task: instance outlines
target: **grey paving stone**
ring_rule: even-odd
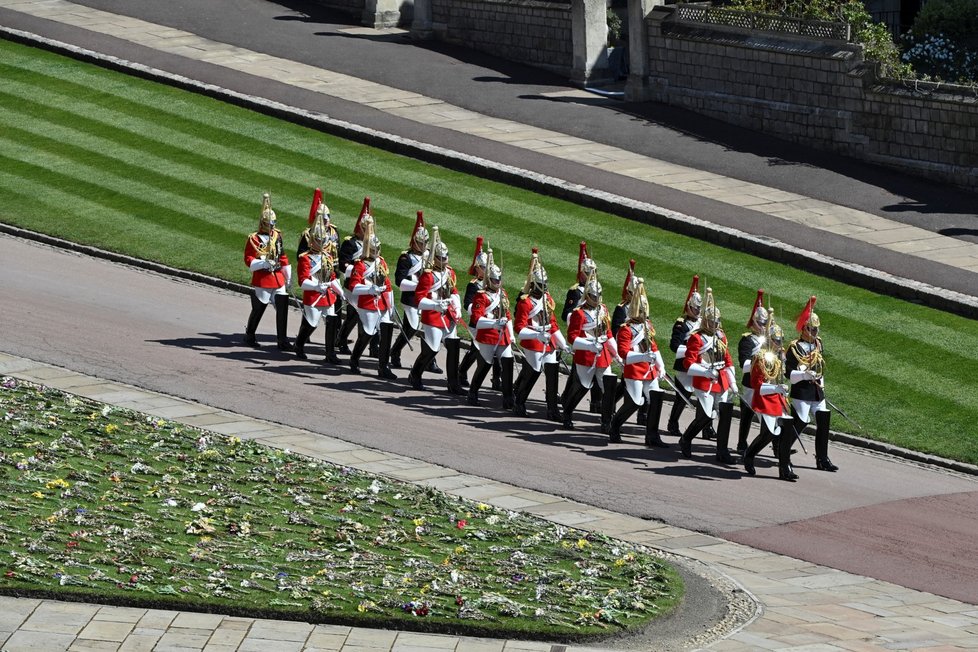
[[[56,652],[60,650],[67,650],[75,639],[74,633],[62,633],[31,631],[22,629],[13,633],[4,643],[4,652],[36,651],[41,652]]]

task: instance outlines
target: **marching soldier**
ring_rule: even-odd
[[[417,211],[417,215],[408,249],[400,253],[395,271],[395,282],[401,290],[400,299],[404,313],[404,318],[401,323],[402,329],[391,351],[391,367],[401,367],[401,351],[421,328],[420,315],[415,289],[423,269],[428,252],[429,233],[425,225],[423,211]],[[441,372],[433,358],[428,370],[437,373]]]
[[[615,308],[612,317],[611,327],[613,335],[617,337],[619,330],[629,319],[629,306],[632,299],[635,281],[634,270],[636,262],[633,258],[629,260],[629,268],[623,285],[621,302]],[[643,403],[638,409],[637,423],[645,426],[647,415],[648,403]],[[618,385],[615,397],[615,404],[624,397],[625,385],[622,383]]]
[[[339,263],[335,255],[339,248],[340,242],[336,227],[332,224],[330,212],[328,208],[323,201],[323,194],[321,188],[316,188],[310,210],[307,227],[312,227],[318,214],[324,213],[324,218],[327,234],[327,239],[330,244],[324,244],[323,250],[331,248],[334,253],[334,264],[338,275],[342,271],[337,268]],[[297,257],[309,248],[308,243],[309,228],[307,228],[301,233],[297,249]],[[341,307],[337,305],[337,309]]]
[[[347,354],[351,353],[348,344],[349,337],[358,322],[358,312],[355,308],[352,295],[352,288],[349,282],[355,262],[362,256],[364,231],[368,224],[374,223],[374,219],[370,211],[370,197],[365,197],[352,234],[343,240],[339,248],[339,267],[342,271],[344,278],[344,295],[347,305],[346,315],[340,330],[338,344],[340,352]]]
[[[483,250],[484,238],[478,235],[472,263],[467,271],[472,277],[466,287],[462,303],[469,317],[468,323],[470,332],[475,333],[477,328],[476,319],[473,313],[473,301],[478,293],[484,289],[487,260],[487,255]],[[468,386],[468,370],[478,357],[478,348],[474,342],[462,359],[459,372],[460,384],[463,388]],[[500,389],[500,360],[493,358],[492,363],[492,389]]]
[[[594,271],[584,287],[584,304],[571,313],[568,328],[568,339],[574,351],[574,364],[571,372],[563,408],[563,426],[568,429],[573,429],[572,414],[577,405],[594,383],[605,383],[601,414],[601,433],[607,433],[611,425],[615,388],[617,378],[611,369],[611,362],[618,357],[612,338],[610,313],[602,302],[602,288]]]
[[[636,277],[631,295],[628,312],[628,321],[619,328],[616,337],[618,352],[624,363],[623,372],[624,402],[613,418],[609,432],[609,438],[612,443],[621,441],[621,428],[631,414],[644,405],[648,405],[645,441],[647,447],[669,447],[660,438],[658,427],[662,405],[662,392],[657,381],[665,374],[664,362],[654,339],[655,330],[649,318],[649,306],[643,279]]]
[[[667,425],[667,433],[673,436],[681,437],[682,433],[679,428],[679,419],[683,410],[687,404],[692,405],[693,395],[691,389],[692,385],[685,366],[686,343],[691,333],[699,328],[702,298],[698,290],[699,276],[694,274],[684,307],[683,313],[673,324],[669,347],[671,351],[675,353],[674,371],[675,383],[674,387],[676,394]],[[703,438],[708,439],[714,438],[712,430],[712,422],[704,430]]]
[[[775,447],[778,453],[779,479],[794,482],[798,477],[793,471],[790,460],[793,429],[786,415],[788,389],[785,384],[784,369],[783,330],[774,321],[773,310],[768,316],[763,347],[752,359],[749,376],[752,389],[751,409],[760,419],[760,434],[748,445],[743,460],[747,475],[755,476],[754,458],[771,441],[780,441]]]
[[[472,300],[470,313],[475,324],[473,343],[473,349],[477,351],[478,361],[468,393],[468,402],[472,405],[478,405],[478,393],[482,383],[495,362],[501,366],[501,387],[503,395],[503,408],[508,410],[514,407],[513,384],[513,354],[511,346],[514,339],[512,319],[508,295],[501,285],[502,270],[495,264],[491,248],[486,255],[485,266],[485,288],[476,293]]]
[[[734,461],[727,448],[733,408],[732,397],[737,394],[737,384],[733,363],[720,322],[720,312],[715,303],[711,288],[707,288],[707,294],[703,303],[702,319],[699,328],[690,335],[687,341],[684,362],[688,374],[692,377],[693,391],[698,401],[695,417],[681,437],[680,444],[682,455],[689,460],[691,456],[691,443],[693,438],[720,414],[716,432],[716,460],[725,465]]]
[[[466,393],[460,386],[458,380],[460,343],[458,338],[457,327],[461,314],[455,271],[448,264],[449,250],[440,238],[438,227],[434,227],[429,257],[415,289],[420,310],[423,334],[422,349],[409,375],[409,381],[414,389],[423,390],[422,374],[434,358],[444,342],[446,350],[447,385],[449,393],[461,395]]]
[[[303,360],[308,359],[303,348],[322,319],[326,325],[325,347],[326,353],[325,362],[340,364],[335,352],[336,331],[338,324],[336,309],[339,298],[342,294],[342,288],[336,276],[334,266],[336,248],[329,226],[329,213],[324,203],[316,207],[313,223],[303,234],[303,239],[306,249],[298,255],[298,278],[303,294],[303,316],[294,346],[296,357]]]
[[[380,336],[380,348],[378,358],[378,377],[386,379],[396,379],[389,365],[393,328],[391,313],[394,308],[393,292],[387,264],[381,254],[381,244],[374,232],[374,222],[365,223],[363,231],[363,249],[360,258],[355,262],[348,282],[359,319],[359,334],[350,358],[350,365],[352,373],[359,373],[359,360],[365,348],[379,330]]]
[[[824,387],[824,370],[825,366],[822,341],[819,336],[820,322],[818,315],[812,312],[817,298],[812,295],[796,323],[796,328],[800,333],[800,338],[795,340],[789,345],[786,356],[786,368],[791,385],[790,393],[794,428],[799,435],[811,421],[813,412],[816,426],[815,443],[816,469],[833,472],[839,468],[832,463],[828,456],[828,447],[830,420],[831,415],[825,398]]]
[[[580,241],[579,256],[576,284],[569,289],[566,295],[565,302],[561,315],[562,320],[569,325],[569,319],[572,313],[583,304],[587,280],[597,274],[596,262],[591,256],[586,241]],[[591,391],[589,411],[593,413],[600,413],[602,404],[602,383],[594,383],[591,387]],[[569,376],[561,400],[565,405],[571,384]]]
[[[548,276],[539,258],[538,249],[533,247],[528,275],[516,307],[514,330],[518,334],[519,342],[524,354],[524,361],[514,389],[514,415],[526,418],[526,401],[541,372],[545,374],[546,388],[547,419],[558,422],[562,420],[558,404],[559,356],[568,346],[557,324],[555,312],[555,303],[548,291]]]
[[[754,357],[759,353],[766,343],[765,336],[768,319],[768,312],[762,305],[764,290],[759,288],[747,325],[748,331],[742,334],[738,346],[738,361],[743,372],[741,384],[743,389],[738,439],[736,450],[742,454],[747,448],[747,440],[754,415],[751,406],[753,402],[753,386],[750,381],[751,367]]]
[[[276,227],[276,216],[271,207],[270,193],[264,193],[258,231],[249,235],[244,251],[244,263],[252,273],[251,311],[246,327],[244,343],[249,346],[257,348],[256,330],[267,306],[273,299],[276,313],[277,346],[280,351],[292,351],[293,347],[287,336],[288,307],[289,299],[288,289],[291,284],[291,266],[285,251],[281,232]]]

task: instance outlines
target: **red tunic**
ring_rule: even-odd
[[[629,322],[622,325],[619,329],[616,337],[619,355],[624,362],[629,352],[641,352],[644,347],[643,343],[646,339],[635,340],[636,333],[634,329],[635,324]],[[623,367],[623,378],[635,380],[654,380],[657,376],[656,368],[650,361],[645,361],[633,364],[625,363]],[[650,342],[652,352],[659,351],[654,339]],[[646,320],[645,329],[651,328],[651,323]]]
[[[594,366],[601,369],[609,367],[612,362],[612,356],[606,345],[598,355],[591,351],[580,349],[574,349],[574,364],[589,367]],[[571,313],[568,325],[568,341],[572,346],[576,339],[583,336],[585,332],[584,327],[590,324],[594,310],[582,307],[576,309]],[[603,335],[609,340],[613,339],[609,319],[596,326],[592,332],[594,336],[599,337]],[[609,315],[606,307],[602,304],[597,311],[605,315]],[[599,356],[595,364],[595,355]]]
[[[441,273],[436,279],[436,274],[430,270],[424,271],[420,276],[415,292],[415,296],[419,301],[424,298],[435,300],[457,297],[456,276],[454,271],[450,266],[446,266],[446,270],[450,279],[450,290],[446,292],[441,286]],[[461,318],[453,301],[444,313],[434,310],[421,309],[421,322],[426,325],[447,329],[452,328]]]
[[[502,301],[501,297],[506,295],[505,290],[500,289],[500,299],[489,315],[485,314],[495,298],[486,291],[481,291],[475,294],[472,302],[471,311],[472,322],[477,324],[480,318],[485,317],[492,319],[497,319]],[[500,328],[481,328],[476,330],[476,341],[483,344],[492,345],[508,346],[511,342],[508,327]],[[511,313],[507,310],[504,318],[511,320]]]
[[[389,298],[392,287],[388,273],[384,281],[385,290],[381,295],[363,294],[356,296],[358,308],[366,310],[384,312],[390,308]],[[352,290],[358,285],[374,285],[374,278],[366,281],[364,277],[367,271],[367,262],[358,259],[353,266],[352,272],[348,282],[348,287]],[[378,257],[375,263],[375,270],[386,268],[386,262],[382,257]]]
[[[252,273],[251,286],[272,289],[281,287],[285,284],[286,278],[281,268],[290,264],[283,247],[279,247],[280,254],[278,258],[279,269],[275,271],[259,270]],[[247,240],[244,252],[244,264],[250,268],[252,262],[259,258],[258,252],[261,246],[260,233],[252,233]],[[280,244],[282,241],[281,232],[275,230]]]
[[[752,365],[750,375],[750,385],[753,390],[751,402],[751,409],[756,413],[779,417],[784,413],[784,398],[781,394],[775,393],[764,395],[761,394],[760,389],[761,385],[765,382],[761,364],[759,360],[757,363]]]
[[[694,388],[706,392],[721,393],[729,389],[730,385],[728,374],[722,370],[718,370],[718,378],[714,380],[700,376],[690,375]],[[704,346],[703,335],[698,331],[693,331],[686,343],[687,348],[684,359],[685,368],[689,369],[690,364],[702,364],[703,346]],[[726,367],[732,367],[733,362],[729,352],[725,335],[720,336],[724,346],[723,360]]]
[[[533,321],[540,322],[537,318],[542,310],[532,314],[536,301],[529,296],[525,296],[517,303],[514,324],[514,330],[517,335],[525,328],[534,325]],[[556,350],[552,338],[546,343],[534,338],[520,339],[520,346],[525,349],[546,353]],[[555,305],[550,295],[546,294],[542,299],[548,302],[550,320],[549,331],[551,336],[559,330],[554,311]]]
[[[334,305],[337,299],[334,289],[331,287],[327,293],[322,294],[317,291],[303,290],[303,304],[308,306],[325,308]],[[300,285],[307,280],[312,279],[318,283],[320,278],[313,278],[313,261],[308,251],[298,255],[298,277]],[[332,267],[326,275],[325,283],[329,283],[336,278],[335,274]]]

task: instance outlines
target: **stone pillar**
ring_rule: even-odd
[[[410,31],[411,37],[418,40],[427,40],[433,37],[433,23],[432,0],[414,0],[413,15],[413,19]]]
[[[649,100],[649,43],[647,21],[650,6],[655,0],[628,0],[628,22],[629,74],[625,89],[625,100],[641,102]]]
[[[413,0],[365,0],[362,18],[362,25],[377,28],[396,27],[402,20],[402,14],[406,20],[413,4]]]
[[[614,78],[608,67],[607,44],[607,0],[572,0],[571,12],[572,20],[573,57],[571,75],[571,81],[582,86],[601,81],[610,81]]]

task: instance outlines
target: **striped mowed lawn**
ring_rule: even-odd
[[[978,399],[971,370],[978,364],[978,325],[975,321],[876,294],[784,266],[552,198],[462,174],[347,141],[200,96],[106,70],[26,46],[0,41],[0,220],[37,231],[238,282],[249,280],[241,257],[245,238],[256,227],[262,191],[269,191],[291,250],[305,224],[313,188],[320,186],[341,233],[350,232],[364,195],[370,195],[387,259],[392,262],[408,242],[416,210],[423,210],[430,226],[438,224],[462,279],[477,235],[483,235],[501,263],[511,295],[523,283],[531,247],[539,247],[558,301],[574,279],[579,241],[586,238],[599,265],[607,304],[617,302],[629,258],[637,259],[637,273],[645,278],[662,349],[696,272],[714,291],[733,347],[743,330],[756,290],[762,286],[790,337],[794,332],[791,323],[811,294],[817,295],[827,355],[827,390],[831,398],[864,428],[860,430],[834,415],[833,428],[972,463],[978,463]],[[242,303],[242,324],[248,307]]]

